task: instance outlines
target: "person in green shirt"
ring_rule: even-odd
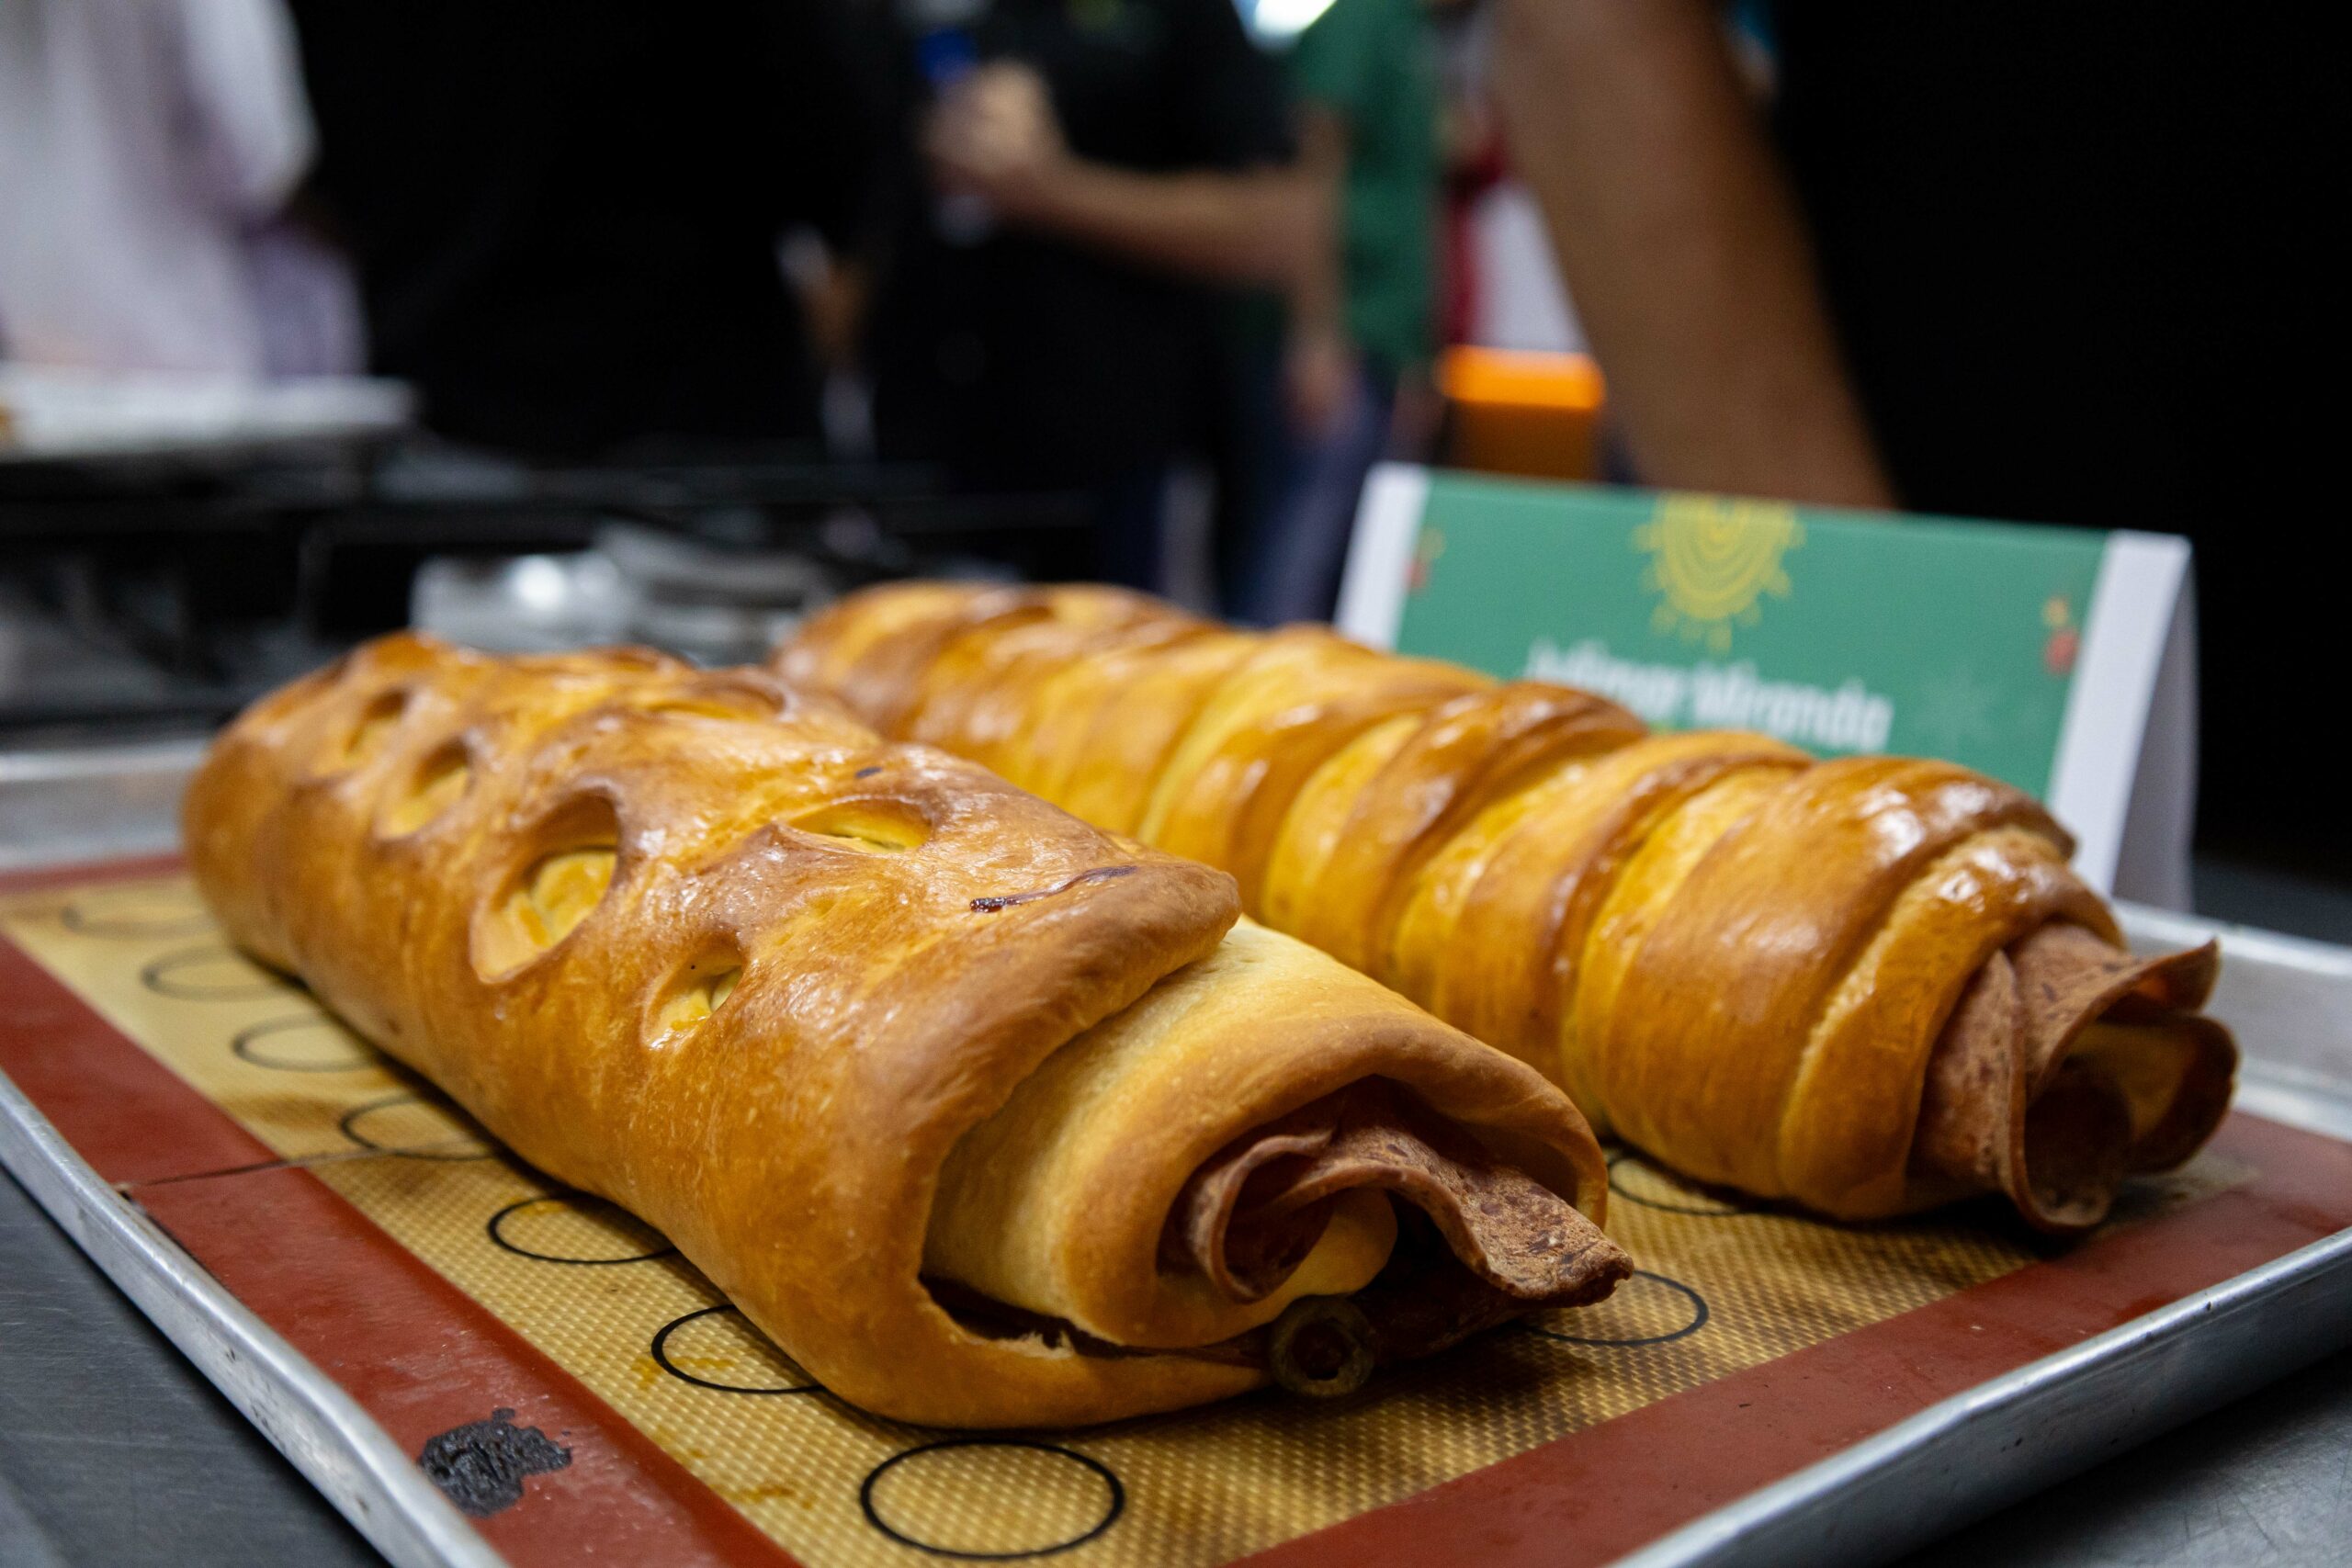
[[[1324,205],[1329,244],[1317,246],[1292,286],[1283,374],[1290,451],[1280,498],[1245,539],[1226,609],[1238,619],[1263,624],[1329,617],[1364,477],[1385,450],[1401,381],[1424,375],[1431,350],[1440,153],[1438,84],[1434,43],[1421,0],[1333,0],[1292,42],[1287,60],[1299,114],[1301,163]],[[1255,15],[1261,38],[1271,30],[1275,0],[1261,0]],[[1297,0],[1283,0],[1282,10],[1295,15]]]

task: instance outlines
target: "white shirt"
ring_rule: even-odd
[[[0,352],[33,363],[119,370],[175,370],[260,374],[269,362],[254,248],[262,225],[281,208],[313,154],[313,135],[290,26],[277,0],[0,0]]]

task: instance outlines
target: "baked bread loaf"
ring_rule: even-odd
[[[185,843],[198,884],[232,936],[261,960],[298,975],[357,1030],[442,1088],[532,1165],[652,1223],[828,1389],[884,1416],[953,1426],[1067,1425],[1186,1405],[1276,1380],[1314,1393],[1353,1387],[1375,1360],[1422,1353],[1516,1313],[1605,1296],[1630,1265],[1599,1230],[1606,1183],[1597,1145],[1569,1101],[1540,1077],[1300,943],[1243,921],[1229,877],[1091,828],[941,751],[885,742],[827,700],[798,696],[760,671],[707,673],[637,650],[501,660],[399,636],[263,700],[220,735],[187,793]]]
[[[2142,961],[2126,953],[2109,910],[2068,870],[2069,837],[2023,793],[1951,764],[1879,757],[1819,762],[1766,736],[1733,733],[1649,734],[1627,711],[1586,693],[1374,652],[1317,626],[1241,634],[1120,590],[910,583],[857,592],[811,619],[774,661],[788,682],[835,694],[887,732],[965,754],[1102,827],[1232,872],[1250,914],[1323,949],[1552,1077],[1595,1122],[1691,1178],[1853,1220],[1894,1215],[1983,1190],[2005,1192],[2035,1226],[2067,1233],[2099,1222],[2124,1175],[2177,1165],[2209,1137],[2227,1108],[2236,1055],[2226,1031],[2199,1013],[2218,969],[2213,947]]]

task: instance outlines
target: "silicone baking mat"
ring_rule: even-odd
[[[93,1165],[384,1424],[514,1561],[572,1561],[586,1548],[720,1562],[795,1560],[820,1568],[1035,1557],[1114,1568],[1267,1560],[1441,1562],[1473,1545],[1496,1561],[1602,1562],[1955,1393],[2352,1224],[2352,1149],[2241,1115],[2187,1170],[2135,1188],[2118,1220],[2086,1245],[2051,1251],[1985,1207],[1906,1224],[1843,1227],[1740,1206],[1686,1187],[1625,1151],[1612,1155],[1611,1226],[1642,1270],[1603,1306],[1536,1316],[1327,1404],[1267,1393],[1189,1413],[1069,1432],[958,1435],[878,1420],[836,1400],[761,1336],[656,1233],[606,1204],[549,1186],[420,1080],[354,1037],[297,987],[232,952],[178,872],[153,865],[24,883],[1,897],[0,1064]]]

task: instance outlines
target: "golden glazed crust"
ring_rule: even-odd
[[[1561,1082],[1591,1117],[1691,1176],[1854,1219],[1887,1215],[1993,1189],[2045,1229],[2077,1230],[2102,1218],[2123,1173],[2177,1164],[2210,1135],[2226,1107],[2236,1053],[2224,1030],[2197,1014],[2212,980],[2211,952],[2140,964],[2124,954],[2107,907],[2067,870],[2068,836],[2022,793],[1948,764],[1870,757],[1813,764],[1792,748],[1753,734],[1645,735],[1631,715],[1591,694],[1373,653],[1316,628],[1231,633],[1113,589],[981,590],[925,582],[872,589],[832,606],[778,656],[885,723],[920,689],[933,743],[984,754],[1010,778],[1093,818],[1234,873],[1247,911],[1332,953]],[[1018,640],[1018,679],[986,695],[986,737],[962,733],[956,686],[1003,667],[989,649]],[[1979,977],[2031,972],[2049,1006],[1989,994],[1962,1009]]]
[[[925,1272],[1136,1350],[1215,1347],[1283,1305],[1173,1300],[1155,1258],[1176,1192],[1217,1149],[1340,1087],[1377,1076],[1514,1161],[1531,1203],[1599,1213],[1606,1179],[1582,1119],[1541,1079],[1309,950],[1269,932],[1238,932],[1230,878],[1093,829],[942,751],[884,742],[841,709],[750,671],[707,673],[631,649],[520,660],[488,659],[405,636],[383,640],[260,703],[221,735],[190,788],[184,820],[191,869],[229,932],[255,955],[298,974],[357,1029],[437,1083],[524,1157],[563,1182],[615,1200],[657,1226],[784,1348],[842,1397],[897,1418],[956,1425],[1065,1424],[1182,1406],[1255,1386],[1265,1365],[1229,1354],[1083,1353],[1063,1336],[984,1331],[944,1308]],[[1339,1201],[1292,1290],[1353,1290],[1380,1268],[1394,1236],[1369,1191]],[[1623,1273],[1623,1258],[1577,1218],[1585,1256],[1572,1293],[1589,1300]],[[1046,1087],[1091,1081],[1102,1102],[1056,1100]]]

